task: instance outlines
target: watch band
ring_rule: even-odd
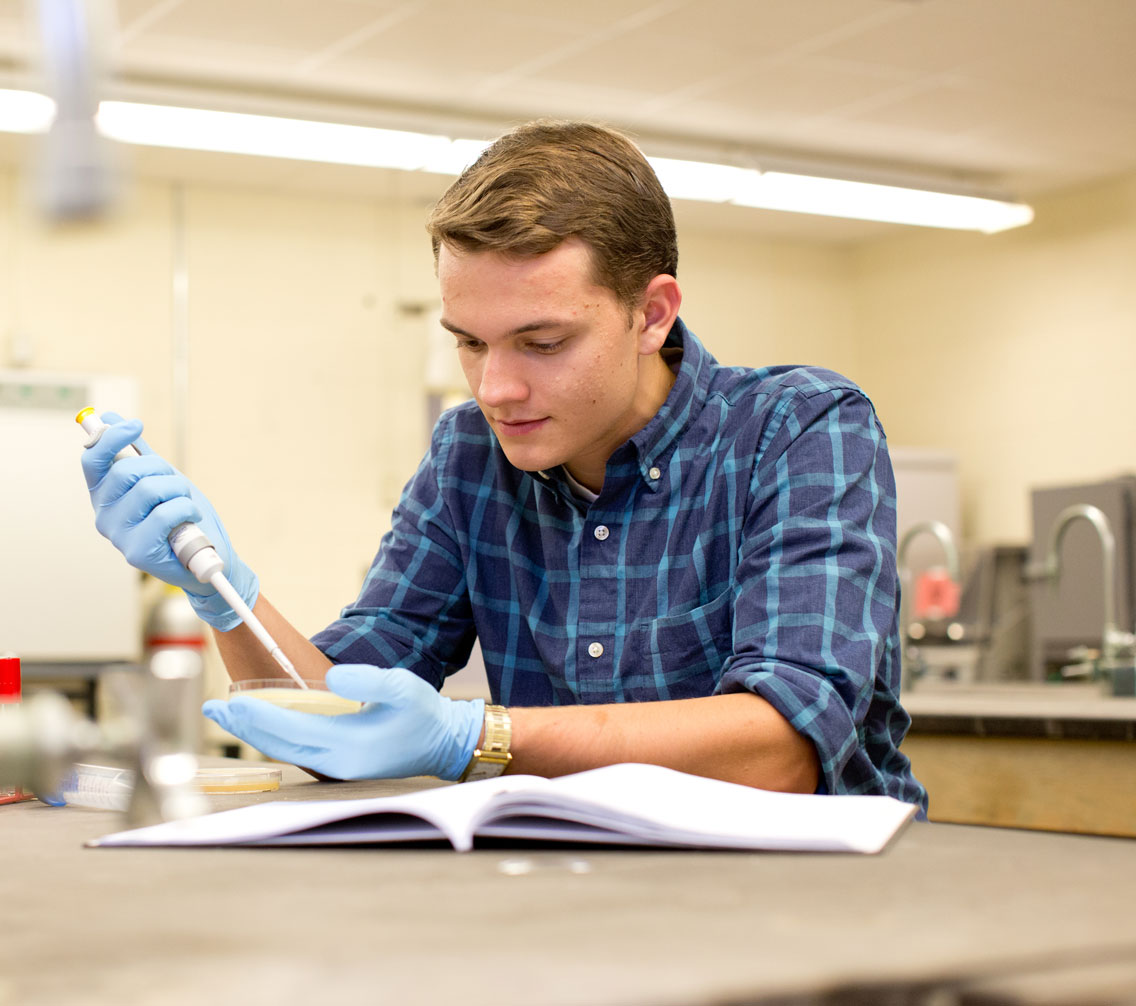
[[[511,720],[508,710],[502,706],[486,704],[485,708],[484,731],[484,739],[482,745],[475,750],[459,781],[463,782],[496,777],[505,771],[512,759],[512,755],[509,750],[511,741]]]

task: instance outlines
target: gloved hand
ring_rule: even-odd
[[[225,574],[250,609],[258,597],[259,585],[255,574],[235,555],[223,526],[207,499],[180,473],[159,456],[139,437],[143,428],[140,420],[124,420],[115,413],[105,413],[102,418],[109,425],[95,445],[82,452],[82,467],[96,517],[96,528],[116,546],[133,566],[185,591],[199,617],[219,630],[226,631],[239,624],[240,619],[211,585],[201,583],[178,561],[167,539],[173,528],[185,522],[198,522],[223,561]],[[114,461],[115,454],[132,443],[143,455]]]
[[[468,764],[479,739],[484,718],[484,700],[450,700],[409,670],[358,664],[330,667],[326,679],[329,689],[338,695],[365,703],[360,712],[329,716],[284,709],[240,692],[227,701],[211,700],[202,705],[204,715],[271,758],[303,767],[335,779],[390,778],[430,775],[449,780],[458,779]]]

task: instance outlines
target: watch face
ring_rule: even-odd
[[[467,777],[467,781],[475,781],[483,779],[493,778],[501,774],[503,770],[503,766],[499,764],[490,762],[481,762],[473,768],[473,769]]]
[[[512,759],[512,755],[507,752],[503,754],[476,750],[473,756],[473,762],[463,777],[463,781],[474,781],[482,779],[493,778],[502,774]]]

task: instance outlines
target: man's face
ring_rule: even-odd
[[[442,245],[437,259],[442,301],[442,324],[455,335],[463,369],[471,391],[512,465],[531,472],[563,464],[578,481],[596,491],[602,485],[605,463],[614,450],[649,421],[659,404],[650,385],[648,359],[659,360],[642,336],[644,312],[629,313],[611,291],[592,282],[590,252],[585,244],[572,238],[545,255],[517,260],[491,251],[465,252]]]

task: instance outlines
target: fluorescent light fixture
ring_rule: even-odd
[[[131,144],[240,154],[457,175],[489,145],[482,141],[415,132],[282,117],[104,100],[96,117],[99,130],[108,138]],[[995,233],[1032,222],[1033,210],[1027,205],[971,196],[886,185],[753,169],[709,162],[649,157],[668,195],[674,198],[857,219]],[[33,92],[0,89],[0,130],[25,133],[43,132],[49,127],[55,111],[51,100]]]
[[[648,160],[668,195],[672,198],[724,203],[734,201],[736,194],[746,188],[752,177],[755,181],[759,176],[757,171],[719,164],[695,161],[655,157],[649,157]]]
[[[0,131],[29,134],[46,132],[54,118],[55,110],[54,102],[46,96],[36,93],[22,90],[0,89]]]
[[[903,187],[771,171],[764,172],[718,164],[662,158],[648,158],[671,198],[684,198],[759,208],[903,224],[978,231],[992,233],[1028,224],[1033,220],[1032,207],[998,200]]]
[[[769,171],[757,175],[731,201],[738,205],[857,219],[994,233],[1031,223],[1034,215],[1032,208],[1027,205],[977,197],[901,187]]]
[[[420,169],[426,172],[457,176],[468,166],[490,145],[490,141],[455,139],[446,148],[439,151],[428,161]]]
[[[453,143],[448,137],[419,133],[279,117],[113,101],[101,102],[97,118],[99,131],[111,139],[133,144],[263,156],[405,170],[419,170],[448,156]]]

